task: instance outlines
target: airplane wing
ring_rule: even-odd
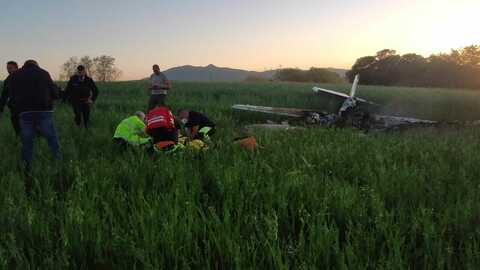
[[[367,104],[374,107],[378,108],[381,106],[377,104],[361,98],[358,98],[356,95],[358,91],[358,88],[360,77],[358,74],[355,77],[351,90],[349,95],[339,92],[318,87],[314,87],[313,90],[316,94],[324,94],[335,97],[345,99],[353,98],[355,101],[360,103]]]
[[[315,112],[311,110],[309,110],[292,108],[270,107],[261,106],[247,105],[246,105],[239,104],[231,106],[233,110],[240,111],[259,112],[260,113],[270,114],[284,116],[298,118],[302,118],[306,116],[309,112]]]
[[[325,94],[341,98],[346,99],[350,98],[350,96],[344,93],[338,92],[331,90],[321,88],[317,87],[313,87],[313,91],[317,94]],[[374,103],[361,98],[355,97],[356,100],[360,102],[371,104],[373,105]]]
[[[318,94],[323,93],[329,94],[332,95],[339,97],[345,98],[345,99],[350,97],[349,95],[342,93],[331,90],[325,89],[318,87],[313,87],[313,91]]]
[[[386,128],[405,127],[411,127],[420,125],[423,126],[433,126],[439,123],[435,121],[414,118],[385,115],[373,115],[373,119],[375,123],[376,128],[382,129]]]

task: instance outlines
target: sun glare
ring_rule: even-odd
[[[476,21],[478,15],[477,12],[480,8],[480,1],[463,1],[453,4],[449,1],[449,5],[443,1],[435,5],[429,11],[422,14],[417,14],[414,20],[418,27],[413,30],[417,32],[414,36],[417,41],[412,43],[419,45],[419,49],[425,53],[430,53],[447,52],[451,49],[454,49],[470,45],[479,43],[480,39],[480,29]]]

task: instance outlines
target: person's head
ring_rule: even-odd
[[[145,115],[142,111],[138,111],[133,114],[138,117],[140,120],[145,121]]]
[[[7,62],[7,71],[10,75],[11,74],[18,70],[18,64],[14,61],[11,61]]]
[[[37,66],[38,68],[39,65],[37,61],[30,59],[31,60],[27,60],[24,64],[24,67],[35,66]]]
[[[189,117],[189,113],[190,111],[186,109],[179,109],[177,113],[178,117],[182,123],[186,123],[187,122]]]
[[[81,76],[86,76],[86,70],[84,66],[83,65],[79,65],[77,68],[77,74]]]
[[[153,68],[153,72],[156,74],[159,74],[160,73],[160,69],[159,65],[155,64],[154,66],[153,64],[152,70]]]

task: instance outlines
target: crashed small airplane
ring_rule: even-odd
[[[359,81],[359,75],[356,76],[349,95],[331,90],[315,87],[313,88],[313,92],[318,95],[326,95],[330,98],[338,98],[342,100],[341,105],[336,111],[336,113],[331,113],[323,111],[308,109],[287,108],[246,105],[237,104],[232,106],[232,110],[241,111],[255,112],[274,115],[301,120],[310,125],[317,125],[323,127],[346,127],[350,126],[365,131],[373,130],[385,131],[407,127],[429,127],[436,126],[439,122],[406,117],[402,117],[379,114],[381,106],[375,103],[356,97]]]

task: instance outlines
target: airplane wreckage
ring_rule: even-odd
[[[414,128],[449,126],[475,126],[480,125],[480,121],[466,123],[464,122],[442,122],[405,117],[380,114],[382,106],[373,102],[360,98],[356,96],[359,82],[359,75],[357,75],[354,81],[349,95],[331,90],[315,87],[313,88],[313,92],[317,95],[325,95],[331,98],[341,99],[340,106],[334,113],[318,110],[292,108],[270,107],[238,104],[231,106],[233,110],[241,112],[254,112],[303,121],[306,125],[331,128],[337,128],[352,127],[366,132],[371,131],[393,131]],[[291,129],[297,128],[291,126],[286,123],[280,124],[271,123],[263,125],[251,125],[251,127],[262,127],[276,129]]]

